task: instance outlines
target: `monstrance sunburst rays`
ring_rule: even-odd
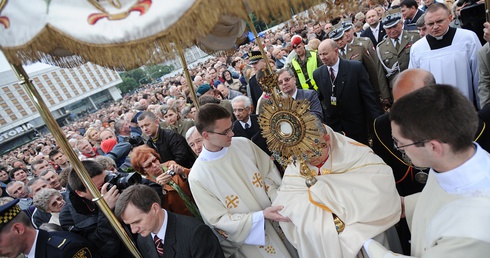
[[[270,101],[264,105],[259,118],[259,123],[262,129],[262,135],[266,138],[267,144],[275,159],[285,166],[292,162],[308,160],[309,155],[320,155],[319,141],[321,134],[317,127],[317,118],[310,113],[310,103],[306,100],[294,100],[290,97],[285,98],[273,92],[270,97]]]

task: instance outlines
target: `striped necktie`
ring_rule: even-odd
[[[154,237],[154,243],[157,251],[159,255],[159,256],[163,256],[163,248],[162,239],[160,239],[156,234]]]

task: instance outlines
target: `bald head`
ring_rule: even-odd
[[[393,97],[395,101],[407,94],[426,86],[436,84],[434,76],[429,72],[425,70],[421,69],[407,69],[399,74],[396,78],[393,84]]]

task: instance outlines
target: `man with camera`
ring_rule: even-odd
[[[80,234],[94,244],[95,249],[100,253],[106,254],[106,257],[123,257],[127,251],[106,217],[93,200],[94,198],[79,178],[74,169],[69,172],[67,190],[64,195],[65,205],[61,211],[59,217],[60,223],[63,229],[72,232]],[[115,186],[109,189],[109,184],[106,180],[106,175],[101,165],[94,161],[85,159],[82,163],[90,176],[92,181],[101,193],[109,208],[113,209],[121,191]]]
[[[74,169],[69,172],[67,190],[64,194],[65,205],[61,211],[59,217],[60,223],[63,229],[69,231],[80,234],[91,242],[99,253],[107,254],[105,257],[125,257],[128,252],[115,232],[106,217],[93,200],[93,196],[84,185],[76,173]],[[82,163],[90,176],[93,183],[99,190],[110,209],[114,209],[117,200],[121,192],[127,187],[132,184],[139,183],[147,184],[158,193],[160,199],[163,199],[161,186],[141,179],[136,173],[124,174],[126,173],[120,173],[115,176],[107,176],[101,165],[92,160],[84,160]]]

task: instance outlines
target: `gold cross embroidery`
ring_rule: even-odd
[[[252,180],[253,185],[259,188],[262,188],[263,187],[262,178],[260,174],[259,173],[255,173],[253,176],[253,182]]]
[[[226,196],[226,207],[229,209],[233,208],[237,208],[237,207],[239,203],[239,197],[234,195],[228,195],[230,196]]]

